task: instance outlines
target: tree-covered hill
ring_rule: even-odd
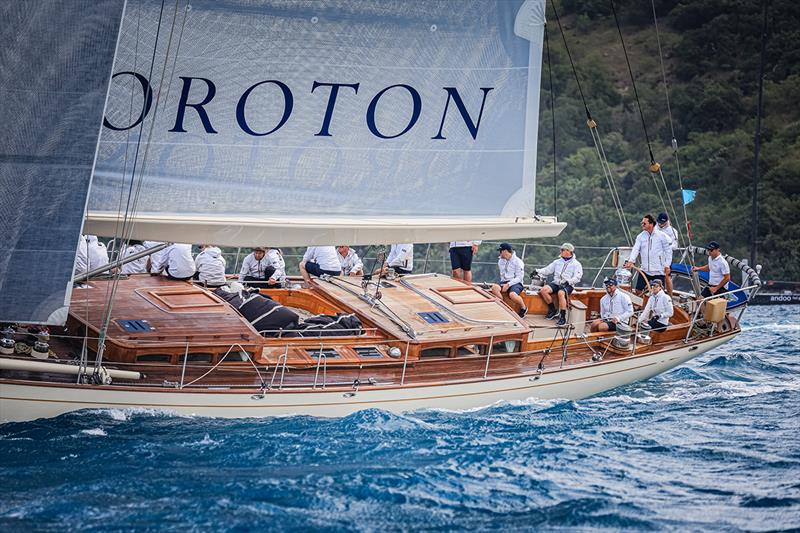
[[[762,20],[762,2],[739,0],[663,0],[655,2],[681,173],[684,187],[698,191],[696,201],[686,206],[694,243],[718,240],[726,253],[749,258],[754,141]],[[800,3],[790,0],[772,0],[768,8],[768,37],[766,51],[759,199],[758,257],[767,278],[800,280],[800,27]],[[563,0],[555,3],[590,112],[595,120],[619,191],[629,228],[636,233],[642,214],[663,211],[649,168],[650,158],[635,97],[609,0]],[[624,244],[622,232],[585,119],[584,109],[552,6],[548,1],[548,28],[555,107],[555,158],[557,163],[558,217],[571,225],[556,241],[569,240],[583,245]],[[661,162],[666,183],[680,215],[681,211],[677,167],[671,146],[672,136],[651,3],[638,0],[619,0],[614,3],[629,56],[655,160]],[[537,198],[537,212],[553,215],[553,137],[551,101],[546,62],[543,68]]]

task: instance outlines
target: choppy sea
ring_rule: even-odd
[[[534,401],[499,404],[465,412],[429,410],[397,415],[373,409],[335,420],[300,416],[269,419],[227,420],[185,417],[162,412],[103,410],[74,413],[48,420],[0,425],[0,531],[141,530],[234,531],[535,530],[759,531],[800,529],[800,305],[749,308],[743,323],[744,333],[729,344],[658,377],[581,401]]]

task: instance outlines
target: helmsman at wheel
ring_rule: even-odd
[[[539,293],[548,306],[548,311],[546,318],[551,319],[559,316],[558,325],[566,325],[567,296],[573,292],[575,286],[580,282],[583,272],[581,263],[574,257],[574,246],[567,242],[561,245],[560,257],[544,268],[537,271],[539,275],[544,276],[553,275],[553,281],[544,286]],[[557,294],[558,309],[556,309],[553,298],[553,294]]]
[[[642,231],[637,237],[628,259],[624,264],[625,268],[632,268],[637,258],[641,258],[641,269],[649,281],[658,280],[664,282],[671,266],[672,252],[672,242],[663,232],[656,230],[656,219],[650,214],[645,214],[641,222]],[[641,294],[646,286],[646,282],[643,276],[638,275],[634,289],[635,294]]]

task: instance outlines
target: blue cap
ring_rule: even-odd
[[[608,277],[603,281],[604,285],[618,285],[618,283],[616,279],[614,278]]]
[[[669,221],[669,217],[668,217],[667,213],[661,213],[657,216],[657,220],[656,218],[658,224],[663,224]]]
[[[655,279],[651,281],[650,282],[651,286],[654,286],[663,287],[663,282],[659,279]]]
[[[706,245],[706,249],[710,251],[711,250],[720,249],[720,245],[715,241],[711,241]]]
[[[513,251],[513,247],[508,243],[504,242],[499,245],[499,246],[497,250],[500,251]]]

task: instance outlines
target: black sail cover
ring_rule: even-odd
[[[125,0],[56,0],[32,1],[0,0],[0,122],[4,131],[0,137],[0,321],[27,323],[60,323],[67,316],[56,312],[69,303],[70,285],[107,93]]]

